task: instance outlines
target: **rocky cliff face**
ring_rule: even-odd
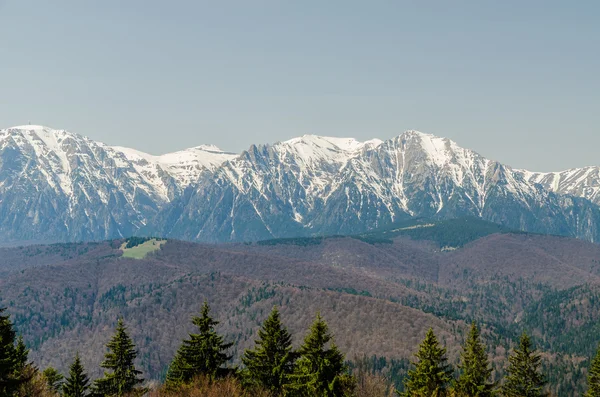
[[[0,236],[5,240],[39,240],[52,241],[105,239],[134,234],[151,220],[161,208],[180,195],[194,173],[199,174],[204,169],[202,163],[189,165],[189,158],[174,165],[163,159],[147,155],[137,155],[134,151],[110,147],[73,133],[39,126],[25,126],[0,130]],[[167,160],[177,156],[175,152]]]
[[[595,241],[599,238],[596,226],[600,216],[597,206],[585,199],[559,194],[539,183],[526,179],[522,172],[487,159],[446,139],[414,131],[409,131],[386,142],[376,140],[363,143],[333,138],[307,136],[272,145],[254,146],[235,159],[224,164],[212,174],[204,175],[196,187],[176,200],[158,215],[156,224],[162,227],[161,232],[173,237],[205,241],[236,241],[305,235],[361,233],[366,230],[385,226],[412,216],[435,218],[452,218],[462,216],[476,216],[521,230],[570,235]]]
[[[55,241],[105,239],[136,234],[152,234],[197,241],[237,241],[325,234],[350,234],[386,226],[412,216],[444,219],[469,215],[496,222],[516,229],[573,236],[593,241],[600,239],[600,173],[597,167],[543,174],[514,169],[490,160],[447,139],[412,131],[387,141],[373,140],[367,142],[309,135],[270,145],[254,145],[238,156],[207,145],[161,156],[153,156],[127,148],[111,147],[72,133],[36,126],[23,126],[0,131],[0,236],[6,240],[45,240]]]

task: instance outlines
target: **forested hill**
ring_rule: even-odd
[[[459,350],[470,321],[479,321],[491,356],[495,380],[504,374],[508,353],[524,329],[528,331],[542,351],[544,372],[549,375],[550,389],[559,396],[578,395],[584,387],[586,370],[597,343],[600,297],[600,246],[582,241],[560,237],[511,233],[507,230],[472,232],[473,238],[452,238],[448,228],[459,226],[423,223],[397,226],[394,230],[371,235],[300,240],[284,240],[247,244],[206,245],[170,240],[111,241],[99,243],[61,244],[0,249],[0,305],[7,307],[17,328],[32,351],[32,357],[42,368],[51,365],[63,371],[78,350],[87,369],[97,369],[119,315],[124,317],[139,350],[138,363],[146,378],[162,379],[180,341],[191,331],[190,316],[197,314],[204,299],[210,301],[216,317],[222,320],[218,330],[234,343],[233,362],[238,364],[242,351],[253,344],[257,329],[274,305],[278,306],[295,340],[300,341],[318,310],[327,321],[339,347],[350,361],[367,356],[374,367],[399,383],[409,367],[408,361],[430,326],[447,347],[451,364],[457,364]]]

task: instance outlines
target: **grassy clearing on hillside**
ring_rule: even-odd
[[[120,248],[123,252],[122,256],[127,258],[142,259],[149,253],[158,250],[167,240],[163,240],[151,239],[143,243],[135,246],[131,248],[126,248],[127,242],[123,243]]]

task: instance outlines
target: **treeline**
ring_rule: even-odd
[[[371,375],[369,370],[360,365],[350,368],[343,354],[336,345],[324,319],[318,313],[299,349],[294,349],[291,335],[281,321],[279,311],[274,308],[259,330],[255,346],[244,352],[240,368],[227,365],[232,358],[227,351],[234,345],[217,333],[216,326],[220,323],[211,317],[209,305],[205,302],[199,315],[192,318],[196,331],[183,340],[168,369],[164,384],[153,388],[148,386],[135,365],[137,350],[121,318],[118,322],[115,333],[107,344],[107,352],[101,364],[105,375],[91,382],[77,353],[66,377],[51,367],[41,371],[28,360],[28,351],[21,337],[17,336],[6,309],[0,309],[0,397],[39,397],[62,396],[66,397],[161,396],[203,396],[306,397],[313,396],[336,397],[388,397],[394,395],[405,397],[535,397],[548,396],[545,377],[541,370],[541,356],[533,346],[529,336],[524,332],[510,355],[505,377],[501,382],[492,382],[492,370],[478,326],[473,323],[463,346],[458,367],[454,368],[448,362],[445,349],[430,328],[418,348],[412,366],[404,380],[402,391],[394,390],[390,382],[380,376]],[[600,348],[589,369],[587,397],[600,397]]]

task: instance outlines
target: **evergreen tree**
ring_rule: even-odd
[[[348,368],[344,361],[344,356],[334,343],[330,343],[333,339],[323,318],[318,314],[298,352],[300,356],[296,364],[295,370],[290,378],[290,382],[286,387],[287,394],[294,396],[313,396],[336,397],[350,395],[355,387],[354,378],[348,374]],[[327,350],[326,345],[330,345]]]
[[[77,352],[74,362],[70,365],[69,375],[66,380],[62,387],[64,397],[85,397],[89,388],[89,379],[86,373],[82,364],[78,353]]]
[[[137,377],[142,373],[135,368],[134,361],[137,356],[137,352],[134,344],[129,336],[122,320],[119,318],[115,334],[106,346],[110,350],[105,355],[105,359],[100,366],[112,372],[105,372],[103,378],[96,380],[94,393],[104,396],[121,396],[128,393],[138,393],[142,394],[146,391],[142,388],[135,387],[143,382],[143,379]]]
[[[26,346],[23,339],[21,335],[18,336],[16,344],[14,353],[15,369],[19,372],[23,371],[28,364],[27,359],[28,361],[29,350]]]
[[[51,367],[47,367],[43,372],[43,376],[49,388],[55,392],[59,392],[62,387],[62,383],[64,378],[64,376],[58,372],[55,368]]]
[[[411,397],[417,396],[422,397],[442,397],[448,395],[448,388],[453,376],[453,370],[451,366],[447,364],[446,349],[441,347],[431,327],[427,333],[425,338],[419,347],[418,351],[415,355],[418,360],[412,363],[416,368],[408,371],[408,375],[404,382],[405,391],[402,396]]]
[[[9,315],[4,314],[6,310],[5,308],[0,308],[0,397],[6,397],[13,396],[20,386],[27,381],[30,377],[25,370],[27,363],[27,357],[28,351],[21,337],[17,342],[17,346],[15,346],[15,341],[16,333],[10,320]]]
[[[475,323],[472,323],[470,331],[461,354],[461,363],[459,367],[461,371],[460,375],[456,383],[455,390],[459,396],[480,397],[489,397],[494,395],[495,384],[490,382],[492,371],[488,359],[484,344],[482,343],[479,329]]]
[[[541,364],[541,357],[532,346],[529,336],[524,332],[520,339],[519,347],[515,348],[513,353],[509,358],[509,365],[504,385],[502,389],[504,395],[508,397],[537,397],[547,395],[542,391],[545,384],[545,378],[539,371]]]
[[[242,361],[246,368],[243,374],[247,383],[253,385],[257,385],[267,390],[274,396],[282,394],[284,384],[288,382],[289,376],[293,371],[296,354],[292,350],[292,339],[290,334],[280,321],[280,314],[276,307],[275,307],[258,332],[259,339],[255,341],[256,347],[252,350],[246,350],[242,359]]]
[[[175,385],[181,383],[189,383],[195,376],[204,375],[212,379],[224,376],[230,372],[222,366],[233,357],[225,353],[234,343],[224,343],[224,338],[217,333],[214,328],[220,323],[210,316],[210,309],[208,303],[205,301],[201,310],[201,315],[192,317],[192,323],[198,327],[198,333],[193,334],[189,334],[189,339],[184,340],[182,344],[176,353],[175,357],[169,368],[167,375],[167,385]]]
[[[588,391],[586,392],[585,397],[600,397],[600,345],[597,351],[597,353],[591,363],[591,366],[589,370],[588,381]]]

